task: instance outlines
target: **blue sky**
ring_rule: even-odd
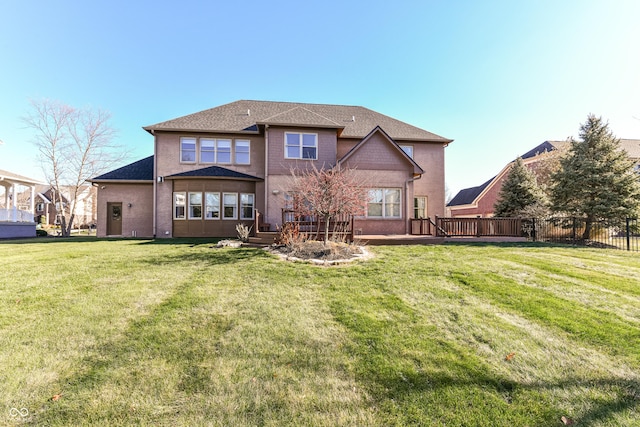
[[[79,107],[89,106],[111,111],[113,125],[118,131],[117,142],[132,150],[131,162],[153,153],[153,138],[140,127],[242,99],[361,105],[455,140],[446,150],[446,181],[451,194],[465,187],[478,185],[495,175],[505,164],[544,141],[577,136],[579,126],[591,112],[606,119],[617,137],[640,139],[640,4],[637,0],[409,1],[252,1],[95,1],[3,0],[0,11],[0,168],[40,179],[42,175],[30,132],[19,119],[28,113],[30,99],[50,98]]]

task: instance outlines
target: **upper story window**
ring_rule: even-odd
[[[303,159],[316,160],[317,156],[318,134],[302,133],[295,133],[285,132],[285,158],[292,159]]]
[[[414,147],[411,145],[400,145],[400,147],[409,157],[413,159],[414,155],[413,157],[414,152],[413,149]]]
[[[231,140],[227,139],[222,139],[200,138],[200,163],[220,163],[231,164]]]
[[[231,140],[225,139],[217,139],[217,153],[216,163],[231,163]]]
[[[216,141],[213,139],[200,138],[200,161],[203,163],[216,163]]]
[[[250,140],[235,140],[235,164],[250,164]]]
[[[181,138],[181,162],[187,162],[192,163],[190,162],[196,163],[196,138]]]

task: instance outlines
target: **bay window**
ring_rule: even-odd
[[[238,206],[237,193],[223,193],[223,219],[237,219],[237,208]]]
[[[220,219],[220,193],[206,192],[205,195],[205,219]]]
[[[248,194],[240,193],[240,219],[246,220],[250,220],[254,219],[254,214],[255,198],[254,194]]]
[[[186,219],[186,193],[182,192],[174,192],[174,219]]]
[[[189,219],[202,219],[202,193],[199,192],[195,193],[189,192]]]

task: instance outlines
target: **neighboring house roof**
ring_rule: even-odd
[[[217,166],[212,166],[204,168],[184,172],[166,176],[165,179],[188,178],[212,178],[212,177],[224,179],[237,179],[257,181],[261,181],[264,179]]]
[[[89,180],[90,182],[109,181],[113,180],[124,181],[154,181],[154,157],[153,155],[146,158],[142,159]]]
[[[488,187],[492,186],[511,164],[510,162],[502,171],[501,173],[495,176],[480,186],[468,188],[459,191],[457,195],[446,205],[450,207],[468,205],[474,204],[476,201]],[[570,143],[567,139],[563,141],[546,141],[530,150],[520,157],[524,160],[533,158],[544,153],[567,148]],[[630,158],[636,160],[640,159],[640,139],[620,139],[620,147],[626,151]]]
[[[424,170],[394,141],[380,126],[376,126],[372,131],[350,150],[338,161],[338,165],[348,160],[351,156],[368,142],[374,134],[379,133],[393,146],[396,151],[410,163],[414,166],[414,174],[419,175],[423,174]]]
[[[481,185],[476,187],[467,188],[459,191],[456,195],[446,206],[454,206],[465,205],[473,203],[476,199],[491,183],[496,177],[495,176]]]
[[[258,133],[258,125],[269,125],[321,127],[341,129],[341,138],[365,138],[376,125],[382,127],[394,140],[412,140],[441,142],[447,145],[451,140],[366,108],[357,106],[298,103],[263,101],[241,100],[142,128],[151,133],[156,131],[207,132],[234,133]]]
[[[5,181],[22,185],[30,186],[33,185],[42,184],[41,181],[36,180],[17,174],[4,170],[0,170],[0,181]]]

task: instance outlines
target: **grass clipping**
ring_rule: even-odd
[[[355,260],[368,258],[370,254],[363,245],[349,244],[341,242],[330,241],[325,243],[321,241],[308,240],[301,242],[297,242],[287,245],[275,245],[270,247],[271,251],[285,259],[295,261],[304,261],[318,264],[329,265],[350,262]]]

